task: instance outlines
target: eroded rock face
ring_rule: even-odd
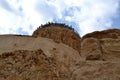
[[[99,39],[110,38],[115,39],[120,38],[120,30],[118,29],[110,29],[108,30],[101,31],[97,31],[90,33],[89,33],[82,37],[82,41],[83,40],[86,38],[92,38],[90,37]]]
[[[0,80],[53,80],[58,78],[57,74],[55,72],[55,68],[56,67],[52,66],[53,64],[50,63],[50,59],[46,57],[46,56],[43,52],[42,50],[32,51],[23,50],[19,50],[19,51],[10,52],[1,54],[0,57]]]
[[[103,54],[104,60],[109,61],[120,61],[120,39],[113,39],[109,38],[105,38],[101,40],[101,45]]]
[[[117,68],[120,68],[120,38],[120,30],[116,29],[111,29],[113,30],[107,30],[99,32],[96,32],[90,33],[86,35],[82,38],[81,45],[81,56],[84,57],[84,61],[86,62],[79,62],[78,67],[73,73],[72,75],[72,79],[70,80],[119,80],[120,78],[120,70]]]
[[[21,80],[27,80],[25,79],[32,80],[69,80],[71,77],[72,72],[73,72],[76,67],[76,64],[81,60],[79,52],[72,48],[62,43],[57,43],[50,39],[38,37],[37,38],[33,37],[19,36],[9,35],[11,36],[7,35],[5,36],[0,36],[0,51],[0,71],[3,71],[0,73],[1,75],[0,80],[16,80],[14,79]],[[40,65],[36,65],[36,63],[38,64]],[[10,68],[10,72],[9,70]],[[40,77],[37,77],[38,76]]]
[[[86,35],[82,38],[81,47],[81,54],[86,56],[84,57],[88,60],[105,60],[110,61],[108,60],[112,61],[116,61],[120,60],[120,30],[118,29],[109,29],[111,30],[107,30],[99,32],[94,32]]]
[[[66,28],[65,25],[61,24],[52,24],[50,23],[41,28],[39,28],[34,32],[32,36],[28,36],[8,35],[4,35],[0,36],[0,80],[120,80],[120,31],[116,29],[102,31],[100,32],[95,32],[88,34],[83,37],[82,42],[78,34],[75,33],[73,29],[69,28],[70,27]]]
[[[41,27],[34,31],[32,36],[39,37],[43,37],[53,39],[55,42],[60,43],[60,42],[65,44],[71,47],[79,52],[80,52],[80,47],[81,39],[79,35],[72,29],[66,26],[67,25],[58,24],[54,24],[50,23],[50,24],[43,25],[41,29]]]
[[[102,58],[102,53],[101,48],[102,50],[101,45],[101,44],[99,40],[95,38],[86,38],[86,40],[85,38],[83,42],[82,40],[81,47],[81,55],[87,60],[101,60]]]
[[[72,70],[69,63],[69,65],[68,65],[65,63],[63,63],[55,58],[56,57],[50,57],[46,56],[42,50],[40,48],[39,50],[33,51],[23,50],[19,50],[17,51],[4,53],[0,55],[0,80],[70,80],[71,76]]]
[[[113,62],[99,61],[89,61],[91,62],[88,61],[83,63],[82,62],[78,64],[79,67],[73,72],[71,80],[120,80],[120,68],[119,70],[120,66],[120,63],[118,62]]]

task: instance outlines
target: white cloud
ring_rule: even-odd
[[[85,33],[91,32],[97,30],[101,30],[112,27],[112,18],[116,17],[118,11],[119,5],[119,0],[0,0],[0,33],[18,33],[16,32],[20,29],[22,29],[22,31],[29,33],[27,34],[32,34],[33,31],[40,25],[45,23],[49,21],[52,21],[56,19],[59,23],[59,21],[63,21],[67,23],[67,24],[71,23],[75,23],[78,27],[74,29],[78,29],[77,31],[82,35],[87,34]],[[72,26],[75,27],[77,27],[76,26]]]

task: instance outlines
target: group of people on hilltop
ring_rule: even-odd
[[[70,29],[74,31],[74,27],[73,29],[72,26],[69,26],[63,23],[57,23],[49,22],[44,25],[40,24],[42,25],[38,27],[40,28],[44,28],[52,26],[57,26],[64,27]]]
[[[79,35],[77,31],[74,30],[74,28],[72,28],[72,26],[67,25],[63,23],[57,23],[49,22],[43,25],[41,24],[42,25],[37,28],[38,31],[39,29],[48,27],[57,26],[67,28],[74,31],[75,33]]]

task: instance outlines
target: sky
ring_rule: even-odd
[[[36,30],[41,24],[44,24],[48,22],[51,22],[64,23],[71,26],[82,36],[86,34],[97,30],[98,31],[107,29],[118,28],[120,29],[120,0],[0,0],[0,34],[14,34],[31,35],[35,29]]]

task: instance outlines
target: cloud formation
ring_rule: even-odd
[[[119,16],[118,12],[120,7],[119,6],[120,1],[118,0],[11,0],[0,0],[0,33],[15,33],[28,34],[32,34],[32,33],[39,25],[44,24],[49,21],[64,23],[69,24],[67,25],[72,25],[79,34],[83,35],[89,32],[91,32],[97,30],[101,30],[105,29],[110,28],[113,26],[113,18],[116,18],[114,17]]]

